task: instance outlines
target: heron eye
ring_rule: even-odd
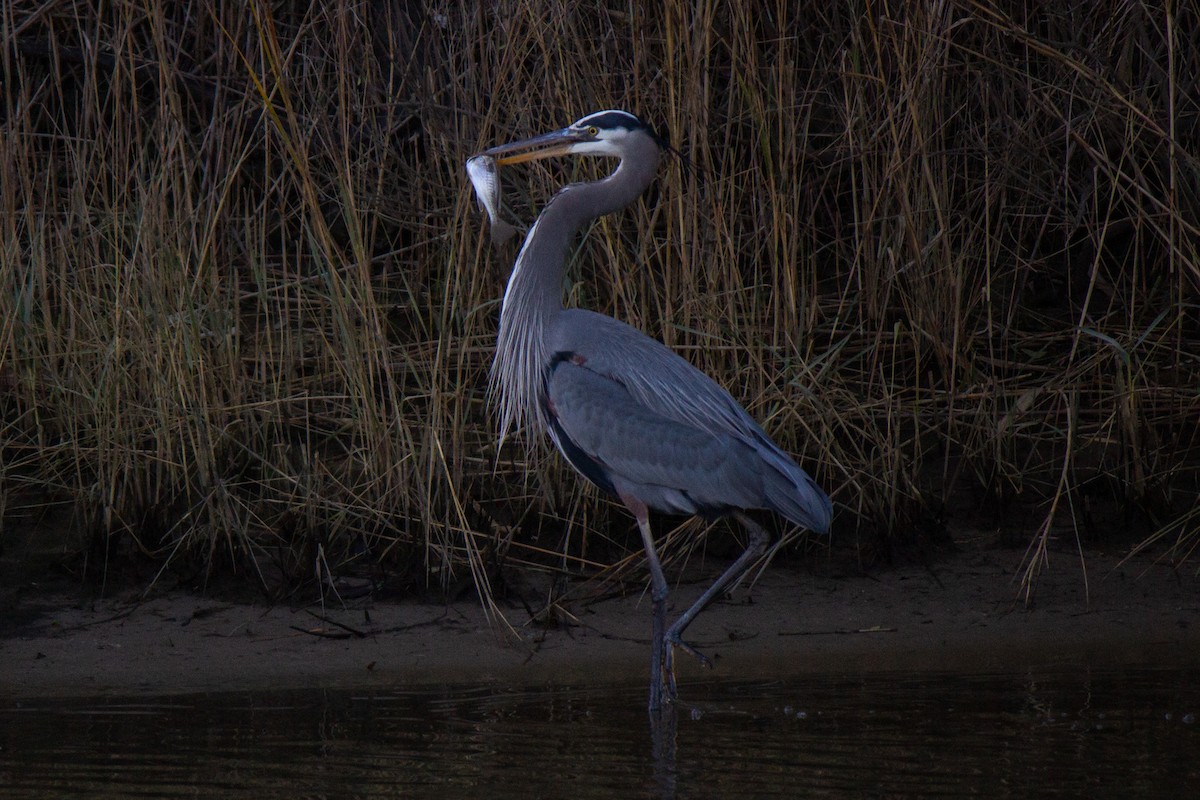
[[[592,137],[598,136],[599,130],[596,126],[588,126],[586,130],[587,134]]]

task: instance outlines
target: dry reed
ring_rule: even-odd
[[[227,1],[102,3],[6,3],[0,15],[4,75],[0,247],[0,530],[13,530],[38,509],[61,504],[106,546],[148,554],[155,565],[197,564],[248,573],[273,590],[365,562],[406,583],[449,586],[467,576],[486,594],[500,564],[591,574],[637,550],[627,521],[542,451],[496,450],[483,390],[504,274],[516,248],[493,254],[461,172],[464,159],[484,146],[551,128],[597,108],[627,107],[667,130],[692,167],[668,166],[644,202],[596,224],[573,258],[568,300],[617,316],[663,339],[721,382],[836,496],[835,541],[890,547],[954,524],[1027,525],[1026,592],[1057,540],[1083,541],[1110,515],[1180,559],[1196,547],[1200,400],[1200,160],[1200,19],[1189,4],[790,3],[568,2],[247,4]],[[566,164],[505,175],[517,218],[528,221],[560,181],[595,171]]]

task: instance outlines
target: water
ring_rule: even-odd
[[[621,797],[973,796],[1024,798],[1033,794],[1102,797],[1192,796],[1200,778],[1200,670],[1080,671],[989,675],[896,674],[810,678],[785,682],[691,684],[681,688],[691,707],[680,710],[677,723],[652,733],[644,708],[643,688],[512,691],[457,689],[383,692],[311,691],[78,701],[55,700],[8,702],[0,711],[0,797],[397,797],[576,798]]]

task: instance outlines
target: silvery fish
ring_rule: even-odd
[[[501,186],[495,161],[492,157],[484,155],[476,155],[467,160],[466,169],[475,191],[480,209],[486,211],[489,219],[493,244],[498,245],[508,240],[515,232],[515,227],[500,218],[501,197],[500,196]]]

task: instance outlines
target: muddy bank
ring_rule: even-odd
[[[29,589],[11,595],[0,631],[0,691],[12,697],[180,693],[317,686],[380,688],[458,683],[515,685],[635,683],[646,679],[650,604],[646,597],[630,596],[567,606],[578,623],[549,630],[532,624],[523,606],[504,611],[511,628],[489,618],[477,604],[372,603],[349,609],[328,602],[301,607],[236,604],[188,594],[174,594],[137,603],[123,597],[79,604],[78,597]],[[689,630],[689,640],[716,660],[711,672],[680,655],[680,680],[896,670],[954,670],[976,672],[1053,667],[1144,665],[1200,665],[1200,583],[1192,567],[1176,571],[1143,558],[1121,566],[1115,557],[1091,554],[1083,571],[1075,554],[1056,554],[1029,610],[1017,601],[1013,574],[1020,554],[1007,550],[953,555],[930,567],[900,567],[868,575],[818,574],[772,565],[754,587],[708,609]],[[673,588],[677,610],[699,594],[721,565],[710,563]]]

